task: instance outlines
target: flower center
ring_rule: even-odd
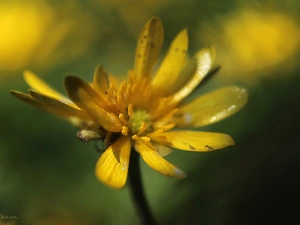
[[[143,110],[134,110],[132,113],[130,129],[132,134],[136,134],[139,135],[145,131],[150,131],[152,128],[151,116],[150,115],[147,111]]]

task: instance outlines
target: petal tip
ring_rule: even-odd
[[[65,89],[67,93],[69,96],[77,90],[80,85],[81,81],[81,79],[77,77],[72,75],[69,75],[65,77],[64,82]]]
[[[13,90],[9,90],[10,93],[15,96],[15,94],[19,91]]]
[[[249,94],[249,92],[247,88],[238,86],[234,86],[234,90],[237,94],[239,99],[240,100],[242,101],[241,108],[248,102]]]
[[[121,182],[114,179],[109,179],[107,178],[107,174],[105,174],[105,171],[101,170],[104,168],[99,168],[98,162],[95,169],[95,174],[97,179],[102,183],[107,186],[114,189],[120,189],[124,188],[124,187],[126,183],[126,179],[125,182]]]
[[[30,70],[25,70],[24,69],[23,74],[24,77],[29,76],[33,74]]]
[[[151,18],[148,22],[149,23],[162,23],[161,19],[159,17],[155,16]]]
[[[229,135],[227,135],[228,141],[228,145],[226,146],[231,146],[235,145],[235,142],[233,138]]]
[[[36,77],[34,73],[29,70],[24,70],[23,73],[23,77],[25,81],[29,86],[30,84],[32,79],[34,79]]]
[[[186,177],[187,176],[185,172],[177,168],[174,168],[174,173],[176,174],[176,178],[182,179]]]
[[[181,30],[179,34],[184,35],[182,36],[188,37],[188,32],[187,28],[185,28]]]
[[[66,83],[73,82],[75,81],[73,80],[76,80],[81,79],[73,75],[67,75],[65,78],[64,82]]]

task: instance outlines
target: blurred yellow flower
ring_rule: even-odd
[[[244,9],[227,17],[223,18],[221,24],[222,30],[219,35],[219,40],[217,45],[220,52],[219,62],[224,65],[223,72],[230,76],[240,79],[250,81],[250,82],[258,80],[261,75],[270,75],[269,71],[273,71],[284,63],[286,67],[296,59],[295,55],[299,52],[300,40],[300,31],[299,27],[291,17],[282,13],[270,12],[266,11],[262,12],[252,9]]]
[[[93,82],[89,84],[75,76],[67,76],[65,80],[65,89],[70,100],[50,87],[30,72],[26,71],[24,75],[25,80],[31,88],[28,95],[17,91],[10,91],[14,96],[27,103],[38,108],[52,113],[68,120],[79,128],[78,137],[84,141],[103,139],[108,147],[101,156],[96,166],[96,175],[100,181],[114,188],[122,188],[126,183],[130,154],[132,148],[139,153],[145,162],[153,169],[164,175],[179,178],[185,177],[185,173],[167,161],[162,157],[171,152],[171,148],[195,152],[205,152],[220,149],[234,144],[233,139],[227,134],[186,130],[184,129],[199,127],[217,122],[237,112],[246,104],[248,96],[247,89],[235,86],[231,86],[219,89],[199,97],[188,103],[183,103],[184,99],[194,91],[212,67],[215,56],[214,48],[207,48],[197,52],[193,62],[194,70],[185,70],[185,64],[188,45],[187,29],[182,30],[174,39],[166,55],[155,73],[153,71],[159,56],[163,41],[163,26],[159,18],[152,18],[143,28],[139,37],[135,57],[134,68],[129,72],[128,79],[120,82],[114,77],[106,73],[102,67],[96,67]]]
[[[50,66],[64,58],[68,58],[66,54],[66,49],[60,48],[59,47],[66,39],[75,28],[74,21],[67,19],[58,17],[56,11],[43,0],[29,1],[11,0],[13,1],[2,1],[0,4],[0,50],[0,71],[2,75],[5,73],[19,71],[29,67],[33,67],[36,69],[46,68]],[[86,47],[77,43],[77,45],[72,46],[72,51],[68,54],[72,53],[72,57]]]

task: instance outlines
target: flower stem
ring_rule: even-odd
[[[133,200],[137,214],[138,214],[140,222],[141,225],[155,225],[154,219],[152,215],[151,211],[144,193],[144,190],[141,177],[141,173],[139,159],[139,154],[133,149],[132,148],[130,159],[129,170],[128,174],[129,178],[131,196]]]

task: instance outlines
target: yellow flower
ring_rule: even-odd
[[[280,71],[285,71],[281,74],[286,75],[298,65],[298,60],[297,55],[299,51],[300,43],[300,28],[291,14],[284,13],[283,10],[278,10],[268,9],[267,6],[262,5],[263,10],[257,10],[253,8],[242,8],[238,11],[222,17],[218,25],[211,24],[208,29],[216,35],[206,36],[204,42],[210,43],[213,41],[218,48],[219,55],[218,60],[224,66],[222,71],[225,76],[222,77],[228,80],[232,78],[241,80],[250,84],[255,84],[265,77],[272,77]],[[211,37],[217,37],[219,38],[211,41]],[[201,39],[205,37],[201,31]]]
[[[192,128],[199,127],[214,123],[233,114],[242,108],[247,101],[248,95],[244,88],[232,86],[213,91],[186,104],[181,103],[200,83],[212,67],[214,59],[214,48],[203,49],[196,54],[194,71],[185,68],[185,62],[188,45],[187,29],[182,30],[175,38],[162,62],[153,76],[153,70],[159,56],[163,40],[163,27],[160,18],[153,18],[143,27],[138,41],[133,70],[129,71],[128,79],[118,83],[116,78],[107,74],[102,67],[96,67],[93,82],[89,84],[75,76],[66,76],[65,81],[65,88],[69,99],[55,91],[30,72],[26,71],[24,75],[25,80],[31,88],[28,95],[17,91],[10,91],[14,96],[27,103],[38,108],[52,113],[70,121],[79,128],[79,137],[85,141],[104,139],[108,147],[101,156],[96,166],[96,175],[100,181],[114,188],[122,188],[126,183],[131,148],[138,152],[146,163],[153,169],[164,175],[182,179],[186,174],[162,157],[171,152],[171,148],[195,152],[205,152],[220,149],[234,144],[233,139],[227,134],[186,130],[174,128]]]
[[[246,69],[257,70],[273,67],[297,52],[300,42],[300,31],[293,19],[287,15],[276,13],[260,13],[254,10],[244,10],[237,18],[233,18],[224,24],[224,37],[228,42],[230,48],[240,61],[237,63]]]
[[[37,69],[44,69],[54,65],[68,58],[76,56],[83,52],[88,46],[78,33],[82,32],[83,26],[79,19],[83,20],[81,14],[74,10],[71,18],[59,15],[61,11],[66,12],[64,7],[55,8],[43,0],[31,1],[11,0],[0,2],[0,54],[0,70],[1,74],[0,79],[7,74],[24,70],[24,68],[33,67]],[[85,28],[90,26],[85,24]],[[70,41],[71,36],[74,38]],[[64,48],[60,47],[64,44]],[[76,14],[75,20],[74,13]]]

